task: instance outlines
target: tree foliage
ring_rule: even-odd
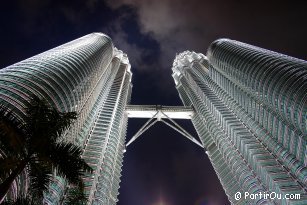
[[[13,182],[21,173],[25,171],[29,177],[30,185],[28,191],[31,195],[39,198],[43,198],[43,193],[47,190],[53,176],[54,172],[58,175],[66,179],[70,183],[74,185],[78,185],[83,182],[81,178],[85,172],[92,172],[92,168],[81,158],[82,149],[70,142],[66,142],[62,136],[77,117],[76,112],[60,112],[48,105],[46,101],[37,97],[33,97],[26,108],[26,114],[24,118],[20,119],[15,116],[13,112],[6,109],[0,109],[0,178],[1,182],[0,187],[0,202],[6,194]]]

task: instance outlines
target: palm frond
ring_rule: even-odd
[[[67,130],[75,119],[77,119],[77,113],[75,112],[68,112],[66,113],[60,113],[59,117],[56,119],[54,119],[56,123],[54,124],[53,129],[54,130],[57,132],[53,133],[57,135],[55,137],[57,138],[61,136],[62,136],[63,132]]]
[[[42,198],[43,196],[44,191],[47,191],[49,187],[49,183],[51,182],[52,176],[52,168],[47,165],[38,161],[31,161],[28,167],[28,169],[30,180],[30,190],[29,190],[32,196],[34,196],[34,195],[38,198]]]
[[[24,154],[24,147],[26,139],[25,137],[25,133],[24,126],[22,122],[19,118],[14,115],[12,111],[2,106],[1,108],[0,106],[0,147],[2,154]]]
[[[53,108],[49,106],[47,102],[43,99],[41,99],[35,96],[32,96],[30,102],[26,108],[26,118],[25,120],[27,125],[27,129],[31,131],[32,135],[32,139],[34,137],[43,135],[45,138],[45,136],[49,136],[51,117],[53,113],[52,112]]]
[[[27,108],[26,107],[27,115],[27,120],[26,118],[28,129],[31,130],[34,138],[36,138],[32,140],[43,138],[50,138],[50,140],[55,141],[60,137],[63,133],[72,123],[77,117],[77,112],[68,112],[64,113],[59,111],[52,107],[43,99],[33,96]]]
[[[81,148],[71,143],[66,143],[62,142],[49,147],[49,153],[50,159],[53,165],[56,169],[58,174],[61,176],[66,178],[70,183],[75,184],[79,183],[81,180],[81,178],[84,174],[84,172],[92,172],[92,168],[81,158],[82,150]]]

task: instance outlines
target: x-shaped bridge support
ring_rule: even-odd
[[[129,118],[149,118],[148,120],[130,140],[126,145],[126,147],[128,146],[147,130],[151,127],[157,122],[159,121],[164,123],[178,132],[202,148],[204,146],[184,129],[180,125],[173,120],[176,119],[191,119],[194,114],[193,108],[189,107],[181,106],[172,106],[150,105],[128,105],[126,108],[126,112]]]

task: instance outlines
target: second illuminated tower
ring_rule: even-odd
[[[307,62],[236,41],[225,39],[220,39],[211,44],[206,57],[205,55],[187,51],[177,55],[173,65],[173,75],[179,94],[185,106],[194,106],[195,112],[192,121],[216,172],[230,201],[234,204],[302,204],[306,202],[307,166],[306,145],[307,83],[306,79],[307,73]],[[255,194],[275,193],[277,197],[264,197],[244,198],[244,193]],[[299,194],[301,199],[285,199],[291,194]],[[243,195],[240,200],[234,198],[237,191]]]

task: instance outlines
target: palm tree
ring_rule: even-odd
[[[62,136],[78,115],[74,112],[61,113],[54,108],[49,106],[47,102],[37,97],[32,97],[30,102],[26,109],[26,115],[22,121],[15,117],[13,112],[9,112],[5,109],[1,109],[0,118],[0,178],[2,182],[0,185],[0,204],[3,200],[15,179],[23,172],[26,171],[30,181],[29,190],[30,194],[41,199],[44,191],[46,191],[54,173],[66,179],[69,183],[78,185],[83,182],[81,178],[85,172],[92,172],[92,168],[81,158],[82,149],[72,143],[63,141]]]

